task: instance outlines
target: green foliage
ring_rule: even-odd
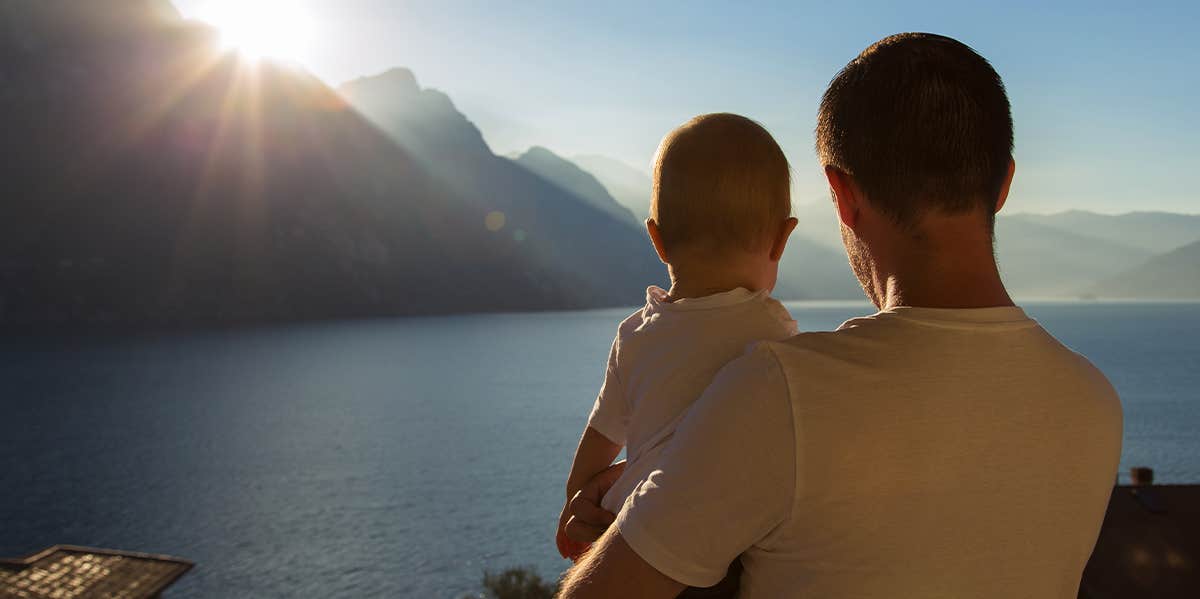
[[[485,591],[477,597],[483,599],[552,599],[557,591],[559,586],[555,583],[544,581],[532,567],[526,566],[507,569],[497,575],[485,570],[482,582]]]

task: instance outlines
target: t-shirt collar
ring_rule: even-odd
[[[685,298],[674,301],[669,301],[669,292],[657,286],[649,286],[646,295],[647,306],[654,310],[697,310],[719,308],[749,301],[767,295],[768,290],[761,290],[756,292],[740,287],[731,290],[695,298]]]
[[[879,320],[894,318],[927,325],[957,328],[999,327],[1004,328],[1033,326],[1038,324],[1019,307],[1011,306],[960,309],[901,306],[883,310],[868,318]],[[851,324],[853,320],[846,323]]]

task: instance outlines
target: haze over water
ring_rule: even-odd
[[[0,555],[23,554],[57,542],[118,547],[181,555],[199,564],[170,591],[173,597],[411,596],[456,598],[476,589],[483,570],[530,564],[552,577],[564,567],[550,540],[570,457],[603,374],[604,360],[616,325],[628,309],[592,311],[375,320],[128,339],[5,339],[0,342],[0,405],[0,471],[9,493],[0,494]],[[1125,441],[1121,467],[1151,465],[1162,482],[1200,482],[1200,346],[1200,303],[1035,303],[1025,307],[1053,333],[1097,364],[1118,387],[1125,409]],[[865,303],[790,304],[802,330],[831,329],[847,318],[871,312]]]

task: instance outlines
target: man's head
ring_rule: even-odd
[[[945,36],[923,33],[902,33],[885,38],[868,47],[834,77],[823,97],[819,110],[816,148],[822,164],[852,176],[871,205],[899,225],[911,229],[927,213],[957,214],[980,212],[991,222],[1008,176],[1013,142],[1013,126],[1008,99],[1001,79],[989,62],[966,45]]]
[[[976,281],[989,280],[988,288],[1002,288],[991,249],[995,216],[1007,197],[1014,169],[1012,158],[1013,128],[1009,102],[1001,79],[988,62],[969,47],[951,38],[927,33],[906,33],[890,36],[870,46],[838,73],[823,96],[818,117],[816,147],[837,205],[845,244],[852,268],[869,296],[879,307],[892,302],[897,271],[930,270],[915,280],[944,280],[950,266]],[[956,303],[948,297],[935,300]],[[945,290],[930,290],[943,296]]]
[[[717,113],[697,116],[666,135],[658,148],[653,167],[653,188],[648,227],[664,263],[685,255],[714,259],[727,254],[765,254],[777,261],[792,227],[790,195],[790,168],[784,153],[769,133],[757,123],[740,115]]]

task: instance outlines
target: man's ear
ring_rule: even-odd
[[[771,261],[778,262],[781,258],[791,233],[794,231],[798,223],[798,219],[794,217],[789,217],[779,230],[771,246],[769,257]]]
[[[1002,209],[1006,202],[1015,173],[1015,160],[1010,158],[1007,175],[1001,187],[994,211],[997,213]]]
[[[655,250],[660,259],[664,264],[668,264],[668,258],[658,225],[652,218],[648,218],[645,222],[646,228]]]
[[[853,230],[857,226],[862,203],[864,199],[857,185],[852,176],[833,166],[826,166],[824,170],[841,223]]]

